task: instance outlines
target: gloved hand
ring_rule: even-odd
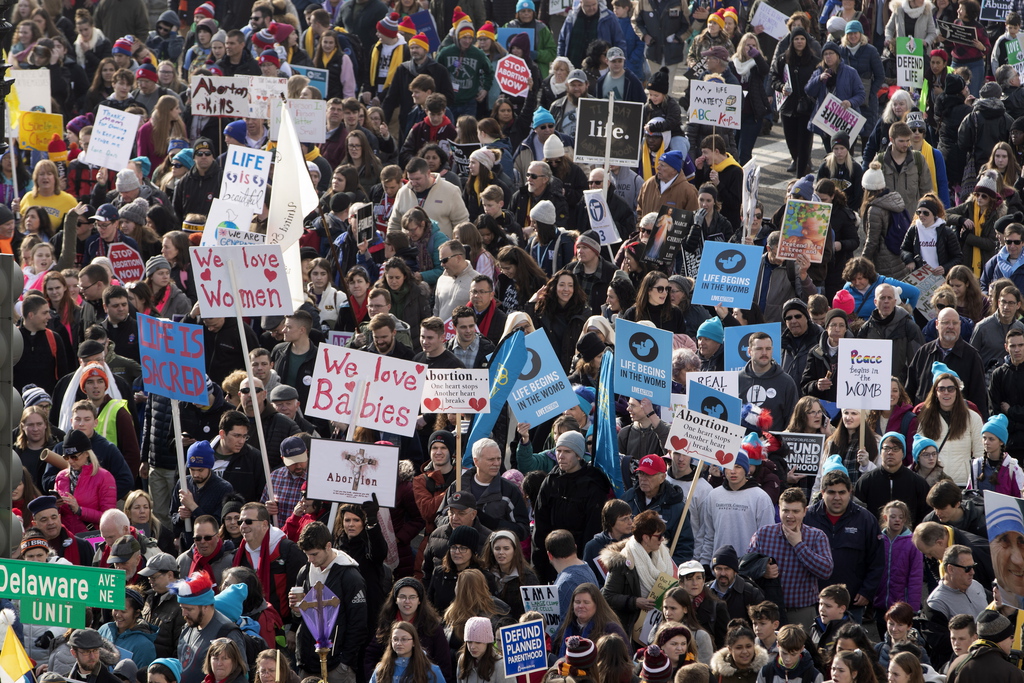
[[[52,631],[47,630],[33,642],[35,646],[41,649],[48,649],[54,638]]]
[[[377,524],[378,520],[378,514],[380,507],[376,494],[372,493],[372,500],[363,502],[361,505],[366,515],[366,523],[371,526]]]

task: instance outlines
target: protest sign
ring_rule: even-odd
[[[776,107],[776,111],[781,111],[783,106],[790,95],[780,91],[776,91],[774,92]],[[788,63],[783,68],[783,90],[785,90],[785,86],[791,84],[791,76]]]
[[[939,33],[947,40],[956,43],[973,46],[978,39],[976,31],[973,27],[958,25],[948,21],[938,20],[937,23]]]
[[[764,251],[762,247],[709,241],[704,243],[702,256],[695,284],[692,303],[714,307],[719,304],[746,309],[751,307],[756,291],[761,264],[761,257]]]
[[[764,332],[771,336],[773,343],[773,359],[781,365],[782,359],[782,340],[781,323],[770,323],[758,325],[735,326],[725,327],[724,346],[724,366],[726,370],[742,370],[750,360],[748,349],[749,345],[749,336],[756,332]]]
[[[49,144],[54,134],[62,136],[64,128],[62,115],[39,112],[24,112],[19,116],[18,139],[21,147],[47,153]]]
[[[754,223],[758,200],[761,167],[756,164],[755,160],[751,159],[743,167],[744,174],[742,200],[742,210],[744,234],[756,237],[754,233]]]
[[[916,309],[928,320],[935,320],[939,312],[931,302],[932,296],[937,288],[946,284],[945,278],[926,264],[904,277],[904,281],[918,288],[920,292]]]
[[[691,410],[684,407],[674,418],[671,427],[667,446],[672,450],[721,468],[732,468],[747,429],[738,425]]]
[[[670,410],[662,412],[662,421],[669,425],[672,423],[674,415],[678,413],[680,409],[687,406],[687,399],[686,394],[674,393],[671,395]],[[688,377],[692,373],[688,373]]]
[[[601,245],[616,244],[622,240],[611,216],[604,194],[603,190],[584,190],[584,199],[587,208],[591,229],[598,233]]]
[[[450,156],[450,162],[452,171],[461,177],[468,177],[470,156],[475,151],[481,148],[481,144],[477,143],[457,144],[451,143],[449,148]],[[386,227],[381,231],[386,233]],[[375,217],[379,213],[375,211]],[[385,227],[387,222],[385,219],[384,223]]]
[[[535,611],[544,616],[545,631],[549,636],[553,636],[559,628],[563,615],[560,607],[557,588],[550,585],[540,586],[519,586],[525,611]]]
[[[488,413],[491,409],[489,398],[490,394],[489,373],[487,369],[427,369],[422,397],[422,413],[451,412],[449,413]]]
[[[441,40],[437,32],[434,20],[429,10],[423,10],[413,14],[410,17],[417,31],[421,32],[428,38],[429,52],[432,54],[436,53],[440,46]]]
[[[816,475],[819,469],[823,453],[823,446],[825,438],[825,434],[808,434],[784,432],[772,432],[780,441],[784,441],[789,450],[786,460],[790,470],[798,474]]]
[[[243,314],[259,316],[268,315],[290,315],[294,310],[289,289],[280,245],[256,245],[250,246],[215,247],[202,246],[191,248],[190,253],[201,313],[204,318],[233,317],[237,316],[236,295],[241,302]],[[238,292],[233,291],[228,266],[229,262],[234,264],[238,280]]]
[[[250,106],[249,76],[228,77],[220,76],[197,76],[191,80],[190,99],[192,114],[197,116],[241,118],[248,115]]]
[[[1016,10],[1015,3],[1011,0],[982,0],[980,19],[983,21],[991,21],[1004,23],[1009,13]]]
[[[532,52],[536,50],[535,43],[535,29],[521,28],[514,28],[506,27],[497,29],[497,42],[508,51],[508,43],[511,38],[518,34],[524,34],[528,37],[529,43],[529,50]]]
[[[307,66],[302,66],[295,64],[290,64],[291,69],[296,73],[304,76],[309,79],[309,86],[313,87],[321,94],[321,98],[326,98],[328,89],[328,70],[324,69]]]
[[[827,93],[822,105],[813,116],[811,123],[817,126],[827,134],[832,137],[840,133],[847,133],[851,140],[856,139],[867,119],[854,108],[848,108],[844,107],[841,100],[831,93]]]
[[[217,246],[216,231],[221,228],[229,230],[245,231],[250,227],[252,218],[255,212],[247,206],[215,197],[212,202],[203,231],[201,246]]]
[[[815,202],[789,199],[784,213],[781,238],[778,250],[778,258],[795,260],[801,255],[806,256],[811,263],[821,263],[825,250],[832,207],[832,203]]]
[[[217,227],[215,230],[215,246],[229,246],[248,245],[265,244],[265,235],[244,230],[225,228],[227,227]]]
[[[1004,40],[1007,57],[1007,64],[1013,66],[1019,75],[1024,76],[1024,51],[1021,46],[1019,40]]]
[[[839,340],[837,375],[835,383],[836,393],[836,404],[841,409],[888,410],[890,406],[892,367],[892,339],[858,339],[844,338]]]
[[[750,21],[749,26],[754,27],[761,26],[765,32],[777,40],[781,40],[785,37],[789,35],[789,29],[787,23],[789,16],[768,5],[768,3],[762,2],[758,4],[758,8],[754,15]]]
[[[615,327],[615,356],[616,370],[614,392],[640,400],[647,398],[655,405],[668,406],[671,400],[671,374],[672,332],[632,322],[619,318]]]
[[[1021,577],[1019,569],[1019,558],[1020,549],[1024,544],[1024,500],[986,489],[983,494],[986,524],[992,563],[1001,603],[1019,610],[1024,609],[1024,581]]]
[[[686,377],[687,381],[693,381],[705,386],[732,396],[739,396],[738,371],[721,371],[719,372],[687,372]]]
[[[309,99],[292,99],[285,101],[276,101],[271,108],[273,113],[270,122],[270,139],[274,141],[278,140],[281,123],[281,106],[286,106],[292,117],[296,133],[300,142],[320,144],[326,141],[326,112],[327,104],[325,100]]]
[[[115,277],[124,283],[140,281],[146,272],[141,255],[136,249],[125,243],[115,243],[109,246],[107,254],[112,266]]]
[[[607,138],[611,136],[611,152],[607,159],[608,164],[633,167],[638,166],[642,140],[643,104],[616,100],[612,106],[612,122],[611,131],[607,130],[609,100],[584,98],[578,101],[574,158],[576,163],[605,166]]]
[[[100,105],[98,109],[89,146],[86,152],[84,161],[88,164],[104,168],[121,170],[126,167],[131,157],[136,138],[137,131],[141,123],[141,116]]]
[[[284,100],[287,95],[287,78],[281,78],[258,76],[249,76],[249,117],[267,120],[271,118],[272,104]]]
[[[424,383],[425,365],[381,355],[330,345],[321,345],[317,352],[312,383],[304,414],[308,417],[317,417],[345,423],[351,422],[358,379],[365,381],[364,395],[359,403],[359,413],[356,417],[357,426],[410,437],[415,431]]]
[[[210,405],[206,388],[204,343],[205,331],[204,326],[173,322],[141,314],[137,314],[140,357],[143,385],[146,392],[203,406]]]
[[[265,196],[273,153],[236,145],[229,145],[225,159],[220,194],[222,200],[236,203],[251,208],[254,213],[263,211]]]
[[[524,60],[514,55],[507,55],[496,62],[494,77],[502,92],[517,97],[526,95],[529,91],[529,82],[531,78],[531,72]]]
[[[355,333],[354,332],[334,331],[330,331],[328,335],[328,343],[332,345],[341,346],[346,346],[353,337]]]
[[[687,409],[735,424],[740,424],[742,403],[737,394],[730,395],[689,379],[688,376]]]
[[[350,220],[354,220],[356,224],[356,231],[358,243],[367,242],[372,242],[374,238],[375,228],[375,224],[373,212],[373,204],[369,203],[360,203],[350,207]]]
[[[305,158],[291,119],[291,112],[286,108],[282,108],[282,124],[280,136],[275,152],[274,167],[275,177],[274,190],[271,194],[267,225],[267,242],[281,244],[284,250],[297,244],[303,233],[303,218],[318,207],[319,197],[312,183]],[[296,286],[301,290],[301,271],[292,280],[293,291]],[[304,297],[303,291],[293,292]]]
[[[924,51],[924,43],[920,40],[913,37],[896,37],[896,44],[897,48],[896,55],[897,83],[898,87],[910,89],[919,89],[923,85],[925,64]]]
[[[740,128],[743,91],[742,86],[717,82],[690,80],[690,91],[689,122],[694,123],[738,130]]]
[[[375,493],[380,506],[387,508],[395,507],[399,450],[398,446],[392,446],[321,439],[313,438],[310,442],[307,476],[307,497],[311,500],[359,504],[372,499]]]
[[[554,418],[566,410],[578,404],[578,400],[571,386],[544,330],[538,330],[525,337],[528,358],[509,396],[508,402],[519,422],[527,422],[535,426]]]
[[[14,87],[17,93],[18,109],[23,112],[36,112],[51,113],[52,100],[50,75],[48,69],[12,69],[7,72],[7,76],[15,78]]]
[[[693,212],[684,209],[662,206],[654,225],[653,230],[648,240],[644,260],[664,264],[671,264],[681,248],[693,225]]]
[[[632,628],[634,640],[645,645],[649,644],[651,634],[664,619],[663,613],[659,609],[643,610]],[[662,605],[663,597],[666,592],[679,584],[678,579],[664,572],[660,572],[647,596],[651,600],[658,606]]]
[[[513,677],[547,669],[547,658],[544,619],[509,625],[499,629],[498,636],[506,679]]]

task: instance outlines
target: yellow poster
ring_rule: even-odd
[[[48,114],[40,112],[22,112],[18,124],[18,139],[22,147],[47,153],[49,143],[54,134],[61,135],[63,131],[63,117],[58,114]]]

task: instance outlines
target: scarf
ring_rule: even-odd
[[[971,266],[975,276],[980,277],[983,265],[982,261],[981,250],[977,247],[973,247],[972,251]],[[974,235],[980,237],[982,233],[982,222],[986,216],[981,214],[977,200],[973,204]]]
[[[938,187],[933,148],[927,141],[923,141],[922,147],[919,151],[923,156],[928,168],[932,182],[933,189]]]
[[[478,316],[477,325],[478,329],[482,335],[487,336],[497,305],[496,300],[493,299],[487,310],[482,316]],[[467,304],[472,310],[472,306],[471,302]]]
[[[367,308],[368,296],[362,303],[356,301],[354,297],[350,297],[349,301],[355,321],[357,325],[363,321],[367,312]]]
[[[321,55],[320,63],[317,66],[320,68],[329,69],[329,65],[335,55],[338,51],[337,46],[335,49],[329,52],[324,51]]]
[[[553,75],[549,81],[549,85],[552,91],[556,98],[559,97],[565,93],[567,88],[567,80],[560,83],[555,81]]]
[[[900,9],[905,15],[915,19],[919,18],[923,13],[928,3],[923,3],[919,8],[910,7],[909,0],[903,3]]]
[[[12,247],[13,237],[10,239],[0,239],[0,254],[9,254],[13,255],[13,251]]]
[[[734,70],[740,78],[741,82],[747,82],[747,77],[757,62],[753,59],[741,60],[734,56],[730,61],[733,66]]]
[[[405,300],[411,290],[412,282],[408,279],[399,289],[385,288],[390,292],[392,300],[392,311],[396,317],[401,318],[403,311],[404,313]]]
[[[69,492],[73,495],[76,491],[79,480],[81,476],[82,470],[76,470],[73,468],[69,468]]]
[[[660,573],[673,574],[673,564],[666,545],[662,544],[652,555],[647,552],[634,537],[630,536],[621,552],[637,571],[642,595],[648,595],[655,585]]]
[[[392,54],[387,73],[383,86],[385,90],[390,86],[401,62],[397,53],[401,53],[404,43],[400,36],[400,42],[396,45]],[[381,54],[383,50],[383,46],[375,46],[371,54],[370,68],[369,77],[371,86],[376,88],[378,73],[378,65]]]
[[[303,40],[304,46],[304,50],[307,55],[313,55],[315,52],[315,47],[316,47],[313,34],[312,29],[308,29],[305,34]]]
[[[738,168],[743,168],[732,155],[727,153],[724,159],[717,164],[712,165],[712,169],[717,172],[720,173],[730,166],[735,166]]]
[[[170,283],[157,298],[154,308],[159,312],[163,312],[164,308],[167,304],[169,302],[172,288],[171,288]]]
[[[259,566],[256,572],[261,585],[265,587],[268,596],[273,589],[271,581],[270,570],[270,532],[269,528],[261,543],[259,555]],[[248,556],[248,545],[244,540],[240,543],[232,564],[233,567],[242,566],[242,560]]]
[[[652,154],[649,148],[645,137],[643,144],[641,153],[642,159],[642,172],[643,180],[647,180],[654,176],[655,170],[655,165],[652,159]]]
[[[421,271],[429,270],[434,267],[434,261],[431,255],[431,247],[430,230],[433,226],[428,226],[424,231],[424,235],[420,240],[412,241],[412,245],[416,248]]]
[[[216,547],[213,553],[208,557],[202,555],[197,548],[193,547],[193,558],[190,566],[189,575],[199,571],[206,573],[214,581],[214,575],[210,566],[212,559],[219,556],[223,548],[223,539],[218,538]]]

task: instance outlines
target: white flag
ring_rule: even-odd
[[[271,201],[268,216],[267,244],[281,244],[283,250],[287,253],[288,248],[297,243],[303,232],[303,218],[317,208],[318,196],[310,178],[291,115],[287,108],[279,105],[282,114],[280,137],[277,144]]]

